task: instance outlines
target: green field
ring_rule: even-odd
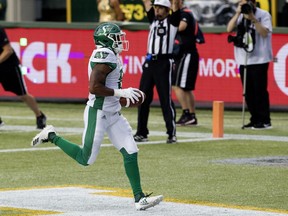
[[[156,194],[162,194],[168,199],[181,202],[266,210],[278,212],[288,213],[288,144],[287,140],[288,118],[287,112],[275,112],[271,113],[273,129],[269,130],[259,131],[249,129],[241,130],[242,118],[241,111],[224,111],[224,139],[212,139],[212,110],[197,110],[198,127],[177,127],[179,143],[171,145],[166,144],[166,137],[164,124],[160,108],[155,107],[151,109],[149,120],[149,127],[151,134],[148,141],[153,141],[157,144],[139,145],[139,163],[141,174],[142,184],[144,191]],[[35,128],[35,119],[33,114],[22,102],[0,102],[0,114],[6,125],[0,129],[0,159],[0,189],[45,186],[82,185],[130,189],[127,177],[125,176],[121,154],[112,147],[102,148],[95,164],[83,168],[59,150],[50,149],[43,151],[24,151],[31,149],[30,144],[31,140],[38,131],[36,129],[28,130],[24,128]],[[39,103],[41,108],[48,118],[48,124],[53,124],[57,128],[82,128],[83,124],[82,118],[85,105],[76,104]],[[224,159],[262,158],[264,157],[278,157],[283,158],[278,160],[283,163],[277,165],[243,164],[223,163]],[[137,120],[137,108],[123,108],[122,113],[129,121],[135,131]],[[59,133],[63,137],[76,143],[81,143],[81,130],[74,132],[68,131]],[[36,148],[53,147],[53,144],[46,144]],[[109,140],[105,137],[104,144],[110,144]],[[248,122],[248,113],[246,113],[246,122]],[[179,115],[181,110],[176,110]],[[272,159],[267,162],[274,162]]]

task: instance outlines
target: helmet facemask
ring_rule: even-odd
[[[121,31],[120,33],[111,33],[107,36],[112,40],[113,40],[112,49],[113,49],[115,53],[121,53],[123,51],[128,51],[129,47],[129,43],[126,39],[126,33]]]

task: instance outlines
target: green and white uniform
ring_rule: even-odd
[[[106,132],[113,145],[119,150],[123,148],[130,154],[138,152],[137,146],[133,138],[132,129],[124,116],[120,114],[121,106],[119,102],[119,97],[111,96],[106,97],[89,94],[89,99],[84,114],[84,120],[85,126],[82,141],[84,147],[88,149],[88,157],[87,164],[92,164],[96,159],[104,136]],[[105,86],[112,89],[119,89],[122,85],[122,79],[123,73],[122,68],[122,64],[118,56],[114,54],[114,52],[107,48],[101,48],[93,51],[92,55],[91,55],[88,67],[88,72],[89,78],[93,66],[98,63],[107,64],[113,70],[107,75],[106,79]]]
[[[48,133],[48,140],[55,144],[60,148],[68,155],[82,165],[87,166],[95,162],[98,154],[105,134],[107,134],[114,147],[122,153],[125,171],[130,183],[136,203],[145,196],[142,191],[138,163],[138,149],[133,137],[132,130],[127,120],[120,114],[121,106],[119,102],[119,97],[113,96],[102,96],[93,94],[89,94],[89,98],[84,113],[84,129],[82,137],[82,147],[64,139],[55,133]],[[94,34],[94,41],[98,48],[94,50],[90,58],[88,66],[88,72],[89,80],[93,67],[97,64],[106,64],[111,68],[111,72],[106,77],[105,86],[112,89],[121,89],[123,72],[122,65],[118,54],[124,50],[128,50],[128,41],[125,40],[125,34],[116,24],[110,23],[103,23],[96,28]]]
[[[60,148],[68,155],[82,165],[87,166],[94,163],[99,153],[101,144],[106,133],[115,148],[121,152],[123,159],[126,174],[129,180],[136,201],[140,199],[143,195],[140,181],[140,177],[138,165],[138,149],[133,137],[132,129],[127,120],[127,119],[120,114],[121,106],[119,102],[119,97],[112,96],[106,97],[89,94],[89,98],[84,113],[84,125],[85,125],[82,137],[82,147],[64,139],[56,134],[52,134],[49,136],[49,140]],[[98,63],[107,64],[112,68],[112,71],[107,75],[105,85],[110,88],[116,89],[121,88],[123,71],[122,70],[122,63],[116,54],[108,48],[101,48],[93,51],[88,66],[88,72],[89,78],[93,65]]]
[[[123,75],[122,64],[117,54],[116,54],[111,50],[107,48],[99,48],[94,50],[90,58],[88,66],[88,74],[89,78],[93,68],[95,64],[105,64],[109,66],[112,70],[107,76],[106,79],[105,86],[112,89],[118,89],[122,87],[122,79]],[[89,95],[89,99],[87,103],[87,105],[88,105],[97,109],[100,109],[106,112],[110,112],[112,113],[117,112],[121,110],[121,106],[119,102],[119,98],[114,96],[102,97],[104,96],[98,96],[90,93]]]

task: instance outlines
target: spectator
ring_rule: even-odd
[[[120,0],[97,0],[97,6],[99,13],[99,22],[103,22],[120,21],[124,21],[125,17],[124,18],[124,14],[120,7]]]
[[[5,20],[6,16],[7,2],[7,0],[0,0],[0,20]]]
[[[94,33],[94,40],[97,47],[92,53],[90,58],[88,71],[89,75],[89,98],[84,113],[84,118],[85,128],[83,134],[82,147],[66,140],[56,134],[54,127],[50,125],[43,129],[32,141],[32,146],[38,145],[46,141],[52,142],[80,164],[86,166],[93,164],[98,156],[103,138],[106,132],[113,145],[123,156],[124,167],[132,188],[134,195],[136,210],[144,210],[160,203],[164,199],[162,195],[149,197],[142,192],[138,163],[138,149],[133,137],[131,127],[126,119],[120,114],[121,106],[118,98],[123,97],[133,99],[137,99],[137,93],[134,88],[121,89],[123,72],[119,54],[123,50],[128,50],[128,41],[125,40],[125,33],[120,29],[118,25],[111,23],[105,23],[98,26]]]
[[[39,110],[38,105],[34,97],[28,93],[26,87],[24,78],[23,78],[20,66],[20,62],[13,49],[10,44],[10,42],[8,38],[4,28],[0,26],[0,81],[5,91],[10,91],[19,96],[22,101],[26,103],[29,108],[33,111],[36,117],[36,121],[37,129],[43,129],[46,125],[46,116]],[[1,119],[2,125],[3,123]]]
[[[195,21],[192,12],[188,8],[183,5],[183,0],[179,0],[179,6],[181,9],[181,18],[176,39],[179,44],[179,50],[175,57],[175,69],[173,75],[173,82],[172,82],[174,91],[183,111],[181,116],[175,124],[181,126],[192,125],[197,125],[197,120],[195,112],[195,97],[192,91],[195,90],[195,85],[198,73],[199,61],[199,56],[198,51],[196,46],[195,29]]]
[[[286,0],[282,8],[281,18],[282,22],[281,24],[283,24],[280,26],[284,26],[288,27],[288,18],[287,20],[288,14],[288,0]]]
[[[237,43],[238,39],[234,45],[234,52],[236,61],[240,66],[240,74],[245,94],[245,98],[248,109],[251,115],[250,122],[242,127],[244,128],[261,129],[267,129],[272,128],[270,116],[270,109],[269,94],[267,89],[268,83],[268,72],[269,62],[272,61],[272,45],[271,41],[272,37],[272,26],[271,15],[266,11],[256,7],[256,0],[245,1],[247,0],[241,0],[237,8],[236,13],[229,22],[227,26],[227,31],[230,32],[237,26],[237,37],[243,38],[250,34],[251,38],[245,41],[253,40],[253,44]],[[254,50],[249,48],[254,47]]]

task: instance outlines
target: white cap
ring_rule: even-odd
[[[163,6],[169,8],[171,8],[171,2],[168,0],[155,0],[153,5],[158,5]]]

